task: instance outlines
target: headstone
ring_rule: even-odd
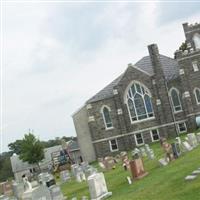
[[[120,151],[120,154],[122,162],[124,161],[124,158],[125,160],[128,156],[126,151],[122,151],[121,153]]]
[[[198,169],[199,170],[194,170],[192,173],[192,175],[196,175],[200,174],[200,170]]]
[[[52,186],[49,188],[50,192],[50,193],[52,200],[64,200],[64,197],[59,186],[55,185],[53,186]]]
[[[32,199],[35,200],[53,200],[51,197],[49,189],[45,186],[42,185],[34,189],[34,191],[32,193]]]
[[[188,142],[190,145],[191,146],[194,148],[198,146],[198,142],[196,137],[194,133],[189,133],[188,135],[187,133],[188,141]]]
[[[200,142],[200,132],[196,134],[196,138],[199,144]]]
[[[189,175],[185,177],[185,180],[192,180],[196,179],[197,175]]]
[[[184,149],[187,151],[191,151],[193,149],[187,141],[184,141],[182,144]]]
[[[147,155],[144,147],[141,147],[140,150],[142,157],[146,157]]]
[[[130,177],[128,176],[127,175],[127,180],[129,185],[132,184],[132,181]]]
[[[163,166],[169,165],[168,164],[168,163],[165,158],[162,158],[158,160],[160,165]]]
[[[68,181],[71,180],[70,174],[68,170],[63,170],[65,171],[61,171],[60,174],[60,178],[63,183]]]
[[[13,194],[16,198],[21,199],[22,197],[22,195],[24,191],[24,184],[22,183],[13,182],[12,185],[13,190]]]
[[[174,138],[176,139],[176,144],[177,142],[180,146],[182,142],[181,143],[181,138],[179,137]]]
[[[89,191],[90,191],[91,200],[100,200],[104,198],[108,197],[112,195],[112,192],[108,192],[107,187],[104,176],[105,175],[101,172],[102,173],[97,173],[90,176],[88,178]]]
[[[81,163],[82,170],[85,172],[87,169],[89,165],[87,161],[86,163],[85,161]]]
[[[104,163],[104,164],[107,170],[109,170],[115,168],[115,163],[113,157],[107,156],[106,158],[105,156]]]

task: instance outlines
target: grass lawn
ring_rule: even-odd
[[[136,181],[131,185],[129,185],[126,179],[127,175],[131,177],[131,173],[128,171],[124,171],[121,163],[117,165],[116,169],[110,171],[104,172],[104,173],[108,188],[108,191],[112,191],[113,195],[108,199],[119,200],[184,200],[200,200],[200,176],[192,181],[184,181],[185,176],[190,174],[194,170],[200,167],[200,146],[191,151],[184,154],[178,159],[172,162],[168,166],[160,167],[157,160],[164,156],[163,150],[161,148],[159,143],[155,143],[150,146],[154,149],[154,151],[156,158],[155,160],[149,160],[145,157],[144,162],[145,168],[149,175],[140,180]],[[70,181],[72,182],[65,183],[60,186],[65,196],[69,198],[76,197],[80,200],[82,196],[87,196],[89,199],[89,192],[88,187],[86,182],[82,183],[78,183],[74,180]]]

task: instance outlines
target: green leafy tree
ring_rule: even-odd
[[[8,144],[9,149],[14,153],[18,154],[19,156],[21,148],[22,140],[16,140],[15,142]]]
[[[36,164],[40,170],[39,162],[43,160],[44,158],[44,148],[42,144],[39,139],[36,138],[33,134],[29,133],[30,134],[25,134],[25,135],[21,143],[20,147],[20,151],[19,158],[25,162],[28,162],[30,164]]]

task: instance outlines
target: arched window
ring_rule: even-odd
[[[197,104],[200,104],[200,89],[199,88],[195,88],[194,92]]]
[[[113,127],[110,115],[110,111],[111,111],[109,107],[105,106],[103,106],[101,110],[101,111],[103,118],[103,119],[105,126],[106,129],[113,128]]]
[[[182,110],[182,108],[179,95],[179,91],[177,89],[173,88],[170,90],[170,95],[173,106],[174,113],[175,112],[183,111]]]
[[[195,46],[196,49],[200,49],[200,35],[198,33],[194,35],[193,39]]]
[[[154,116],[152,104],[151,100],[151,96],[147,88],[141,84],[137,82],[134,82],[128,89],[126,96],[126,102],[130,117],[131,121],[132,122],[133,122],[149,118],[151,118]]]

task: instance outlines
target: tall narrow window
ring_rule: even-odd
[[[151,132],[151,137],[153,142],[156,141],[158,141],[160,138],[159,133],[157,129],[153,129],[155,130],[151,130],[150,134]]]
[[[110,148],[110,150],[111,152],[118,151],[118,146],[117,139],[112,139],[114,140],[109,140]]]
[[[174,112],[177,112],[182,111],[182,108],[180,100],[179,93],[177,89],[173,88],[174,89],[171,89],[170,93],[171,99],[173,106]]]
[[[132,122],[142,120],[153,117],[154,115],[151,99],[151,96],[147,88],[141,84],[137,82],[134,82],[130,87],[127,92],[126,96],[126,100],[125,100],[127,105],[131,121]]]
[[[136,136],[135,137],[136,145],[140,145],[144,144],[144,142],[143,138],[142,133],[138,133],[134,135]]]
[[[113,126],[110,115],[110,108],[106,106],[104,106],[102,110],[102,114],[105,126],[106,130],[107,129],[113,128]]]
[[[200,49],[200,35],[198,33],[194,35],[193,39],[195,46],[196,49]]]
[[[200,89],[198,88],[197,87],[194,91],[195,96],[197,104],[200,104]]]
[[[199,71],[198,65],[197,61],[193,61],[192,63],[193,69],[194,72]]]

